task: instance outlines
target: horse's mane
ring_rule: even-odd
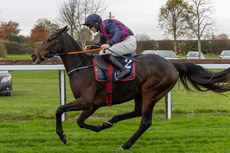
[[[80,67],[82,65],[87,65],[88,62],[93,63],[93,59],[92,61],[93,56],[92,55],[90,56],[84,53],[79,54],[77,55],[83,60],[79,63],[78,63],[76,67]],[[78,51],[82,51],[82,49],[74,39],[66,32],[64,34],[69,38],[71,42],[74,46],[77,52]]]
[[[82,49],[74,39],[66,32],[63,34],[65,34],[69,37],[71,41],[74,45],[78,51],[81,51]]]

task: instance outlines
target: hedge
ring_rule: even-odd
[[[172,40],[166,40],[156,41],[150,40],[152,41],[138,41],[137,44],[137,48],[136,52],[139,54],[143,52],[145,50],[157,50],[155,49],[162,50],[173,50],[174,48],[174,44]],[[202,40],[201,42],[202,52],[206,54],[208,53],[211,54],[219,54],[224,50],[230,50],[230,40]],[[182,40],[178,41],[178,45],[181,50],[182,55],[183,54],[185,54],[189,51],[196,51],[198,50],[197,45],[197,41],[195,40],[191,40],[181,41]]]
[[[174,48],[174,44],[172,40],[163,40],[157,41],[152,40],[148,41],[138,41],[137,44],[136,54],[140,54],[145,50],[173,50]],[[219,54],[223,50],[230,50],[230,40],[201,40],[202,52],[206,54],[208,53],[211,54]],[[3,42],[7,51],[8,54],[31,54],[42,42],[35,43],[33,47],[33,48],[27,44],[22,44],[14,42]],[[195,40],[188,40],[182,41],[184,40],[179,40],[178,43],[178,48],[180,48],[181,52],[179,53],[185,54],[189,51],[195,50],[194,51],[198,50],[197,47],[197,41]],[[87,45],[95,43],[96,42],[86,42]]]
[[[6,48],[8,54],[20,55],[21,54],[29,54],[33,53],[34,49],[31,48],[33,47],[28,47],[28,45],[18,43],[14,42],[5,42],[4,44]]]

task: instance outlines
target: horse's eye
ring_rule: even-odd
[[[50,37],[48,40],[47,38],[47,42],[50,42],[51,41]]]

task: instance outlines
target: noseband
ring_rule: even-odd
[[[58,50],[58,53],[52,53],[54,49],[54,47],[60,43],[63,35],[65,34],[60,34],[62,35],[58,36],[58,38],[57,38],[55,43],[49,48],[51,49],[47,49],[46,52],[48,56],[49,57],[53,57],[55,55],[61,55],[62,53],[61,54],[62,49],[62,45],[61,44]]]

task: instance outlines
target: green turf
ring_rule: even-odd
[[[140,117],[135,119],[123,121],[115,124],[113,128],[105,130],[99,133],[97,133],[84,129],[79,128],[76,123],[69,121],[63,122],[64,131],[69,137],[67,145],[62,144],[55,132],[55,122],[52,120],[46,120],[40,119],[21,122],[0,122],[0,137],[1,135],[0,144],[1,152],[12,152],[27,153],[36,152],[40,153],[61,152],[69,153],[74,152],[105,153],[110,152],[116,152],[116,149],[122,145],[135,132],[140,121]],[[198,153],[196,152],[206,153],[215,152],[226,153],[230,151],[230,135],[229,131],[230,121],[230,117],[222,117],[201,115],[196,117],[181,117],[170,120],[159,120],[154,117],[153,124],[134,145],[133,147],[126,152],[130,153],[157,152],[177,153],[180,152],[191,152]],[[108,118],[102,119],[91,119],[89,123],[97,125]]]
[[[7,60],[15,60],[13,59],[22,60],[31,60],[31,55],[27,54],[23,55],[6,55],[8,56],[2,59]]]
[[[69,139],[67,145],[62,144],[55,131],[55,113],[57,108],[60,104],[59,96],[58,71],[12,71],[13,83],[13,97],[0,97],[0,153],[54,153],[64,152],[67,153],[79,152],[86,153],[108,153],[116,152],[116,149],[122,145],[135,133],[139,126],[141,117],[116,123],[112,128],[97,133],[84,129],[79,128],[76,123],[76,119],[81,112],[73,112],[67,113],[68,120],[63,123],[63,131],[67,134]],[[230,152],[230,134],[229,130],[230,124],[230,93],[226,93],[226,97],[212,92],[199,93],[201,92],[194,93],[185,91],[181,83],[179,89],[177,84],[172,91],[172,119],[168,121],[165,117],[165,105],[164,100],[159,101],[155,106],[153,116],[152,125],[134,145],[132,148],[126,151],[128,153],[143,153],[147,152],[170,153],[186,152],[193,153],[226,153]],[[132,111],[134,106],[133,101],[110,107],[102,107],[85,122],[93,125],[100,125],[115,115],[127,112]],[[67,79],[67,102],[74,100],[69,87],[68,78]]]

